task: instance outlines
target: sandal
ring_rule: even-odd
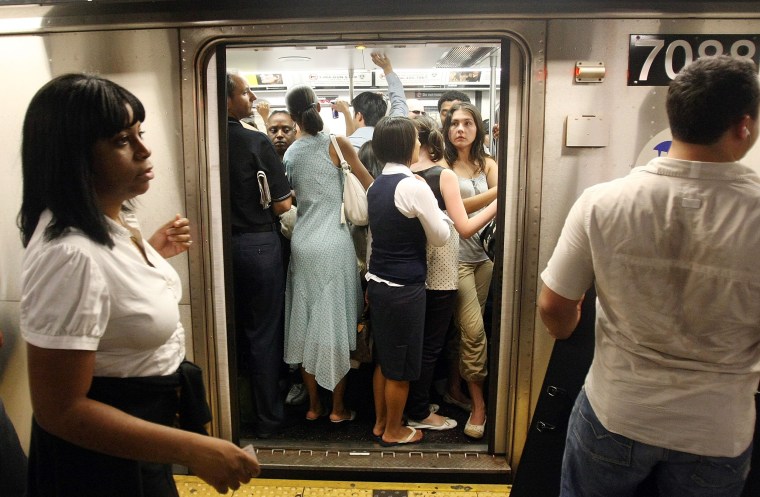
[[[418,430],[412,427],[408,427],[411,431],[408,436],[401,440],[392,442],[387,442],[381,438],[379,443],[384,447],[388,447],[406,444],[413,444],[418,443],[422,441],[424,437],[424,432],[420,432],[422,436],[418,440],[414,440],[416,433],[417,435]]]
[[[349,411],[349,416],[344,418],[333,419],[331,415],[330,420],[333,423],[340,423],[348,421],[354,421],[356,418],[356,411],[352,410]]]
[[[316,417],[309,416],[309,412],[313,412],[310,410],[306,412],[305,418],[306,420],[311,422],[316,421],[321,418],[327,416],[327,414],[324,410],[320,410]]]

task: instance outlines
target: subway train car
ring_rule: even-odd
[[[544,382],[556,347],[538,318],[536,303],[541,273],[555,245],[568,210],[585,187],[621,176],[668,150],[670,138],[664,105],[667,84],[688,61],[719,53],[760,61],[760,5],[755,1],[711,2],[498,1],[456,2],[450,0],[322,2],[209,2],[105,0],[85,1],[66,0],[41,2],[7,1],[0,2],[0,104],[6,129],[1,140],[0,228],[5,242],[0,249],[0,326],[7,340],[0,354],[0,394],[25,446],[29,443],[31,413],[24,348],[19,329],[20,268],[23,255],[16,220],[21,198],[21,127],[26,107],[35,91],[54,76],[69,72],[94,72],[122,84],[142,100],[148,113],[144,124],[156,174],[150,191],[136,202],[137,213],[146,229],[153,229],[178,211],[191,219],[194,248],[170,262],[179,271],[184,287],[181,311],[190,359],[203,368],[214,434],[243,445],[253,442],[267,474],[277,477],[511,483],[535,437],[547,432],[562,433],[562,423],[535,419],[543,395],[580,388],[592,345],[561,359],[576,385],[563,389]],[[364,91],[387,92],[383,71],[371,62],[372,51],[386,52],[404,85],[406,99],[417,98],[426,113],[437,116],[437,100],[447,89],[461,90],[501,132],[489,145],[499,167],[497,254],[486,320],[489,338],[486,437],[474,441],[461,434],[467,413],[440,400],[440,389],[431,394],[443,413],[458,420],[461,426],[449,432],[432,433],[418,446],[383,448],[372,440],[371,364],[359,364],[349,373],[347,403],[359,413],[354,423],[303,422],[304,406],[287,406],[292,425],[266,440],[254,438],[250,426],[251,402],[241,346],[235,336],[228,195],[225,72],[235,71],[245,76],[259,100],[267,100],[271,110],[283,109],[287,87],[309,83],[323,102],[350,98]],[[331,131],[342,135],[346,128],[324,104],[323,119]],[[538,442],[538,449],[561,454],[561,436]],[[760,172],[760,146],[742,161]],[[546,480],[553,481],[559,467],[548,463]]]

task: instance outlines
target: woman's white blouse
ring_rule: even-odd
[[[181,297],[181,282],[175,270],[147,242],[143,242],[135,216],[124,214],[123,219],[129,230],[109,219],[114,245],[112,249],[94,242],[76,229],[51,241],[45,240],[44,232],[52,217],[50,211],[44,211],[26,251],[22,271],[21,332],[27,342],[39,348],[96,351],[94,376],[127,377],[166,375],[175,372],[185,355],[184,330],[180,322],[178,305]],[[148,259],[154,267],[148,265],[132,239],[133,235],[142,244]]]

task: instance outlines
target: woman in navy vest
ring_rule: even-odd
[[[434,194],[425,182],[414,177],[408,166],[418,160],[420,144],[414,124],[407,117],[388,117],[381,120],[375,128],[372,145],[376,157],[384,166],[382,173],[368,190],[369,222],[372,239],[368,274],[368,294],[377,360],[373,381],[376,418],[373,433],[383,446],[420,442],[423,434],[414,428],[402,426],[402,416],[409,389],[409,381],[419,378],[425,314],[426,242],[442,247],[448,239],[450,232],[448,218],[438,207]]]

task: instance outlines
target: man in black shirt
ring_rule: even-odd
[[[289,210],[291,205],[291,190],[280,158],[265,134],[245,129],[239,120],[252,115],[252,104],[256,98],[244,78],[235,74],[227,74],[228,133],[231,216],[234,282],[236,307],[235,318],[238,329],[247,337],[250,350],[249,368],[256,422],[255,435],[265,439],[280,428],[284,416],[283,399],[280,398],[278,384],[283,355],[283,324],[285,271],[283,266],[282,251],[276,220],[278,215]]]

